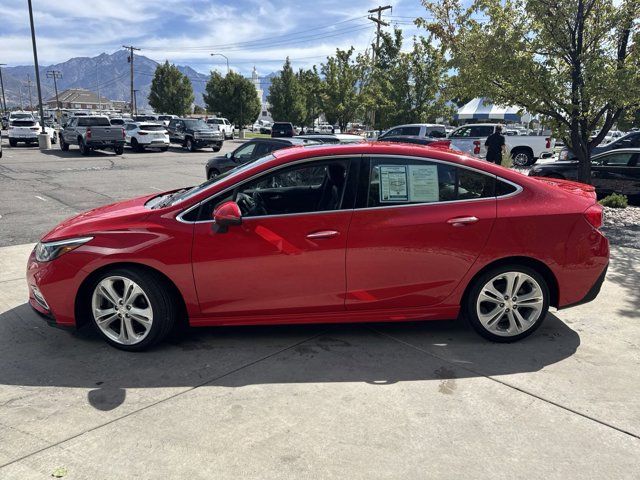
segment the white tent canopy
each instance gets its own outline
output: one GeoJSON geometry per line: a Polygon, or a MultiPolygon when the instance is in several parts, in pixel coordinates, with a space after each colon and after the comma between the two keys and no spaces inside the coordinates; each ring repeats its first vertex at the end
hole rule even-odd
{"type": "Polygon", "coordinates": [[[502,106],[493,104],[484,98],[480,97],[472,100],[459,109],[457,113],[454,117],[457,120],[499,120],[517,122],[529,122],[532,118],[530,114],[526,113],[520,114],[523,109],[516,106],[502,106]]]}

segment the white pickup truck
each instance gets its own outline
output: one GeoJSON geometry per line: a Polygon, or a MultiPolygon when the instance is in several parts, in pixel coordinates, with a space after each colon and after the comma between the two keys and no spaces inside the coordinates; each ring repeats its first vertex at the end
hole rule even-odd
{"type": "MultiPolygon", "coordinates": [[[[538,158],[552,157],[555,144],[555,140],[550,137],[530,135],[505,135],[506,147],[513,159],[513,164],[517,166],[528,166],[534,164],[538,158]]],[[[451,141],[451,149],[458,150],[482,158],[486,158],[486,151],[485,142],[487,137],[494,132],[495,128],[499,124],[469,124],[457,128],[448,136],[451,141]]]]}
{"type": "Polygon", "coordinates": [[[233,139],[235,131],[235,126],[229,122],[226,118],[222,118],[214,117],[216,118],[211,118],[206,121],[210,125],[216,125],[219,131],[223,133],[225,139],[233,139]]]}

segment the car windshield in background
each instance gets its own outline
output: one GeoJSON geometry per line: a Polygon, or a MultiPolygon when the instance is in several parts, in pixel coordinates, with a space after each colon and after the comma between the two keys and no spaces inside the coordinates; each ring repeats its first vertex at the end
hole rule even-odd
{"type": "Polygon", "coordinates": [[[205,123],[201,120],[186,120],[185,119],[184,124],[187,128],[211,128],[210,126],[205,123]]]}
{"type": "Polygon", "coordinates": [[[124,119],[111,119],[110,122],[113,125],[124,125],[125,122],[124,119]]]}
{"type": "Polygon", "coordinates": [[[30,127],[35,126],[35,121],[31,120],[14,120],[11,124],[15,127],[30,127]]]}
{"type": "Polygon", "coordinates": [[[143,124],[139,126],[140,130],[149,131],[165,131],[165,127],[163,125],[153,124],[143,124]]]}
{"type": "Polygon", "coordinates": [[[84,118],[78,118],[78,126],[111,126],[109,119],[105,117],[88,117],[84,118]]]}

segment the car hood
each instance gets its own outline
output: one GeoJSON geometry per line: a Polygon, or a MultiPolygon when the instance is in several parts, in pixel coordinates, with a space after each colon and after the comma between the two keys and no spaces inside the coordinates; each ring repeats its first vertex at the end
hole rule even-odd
{"type": "Polygon", "coordinates": [[[125,229],[137,220],[141,220],[150,214],[150,210],[145,207],[145,203],[152,198],[157,197],[159,194],[151,194],[131,199],[96,208],[79,214],[63,221],[46,234],[41,241],[51,241],[80,236],[91,235],[100,231],[125,229]]]}

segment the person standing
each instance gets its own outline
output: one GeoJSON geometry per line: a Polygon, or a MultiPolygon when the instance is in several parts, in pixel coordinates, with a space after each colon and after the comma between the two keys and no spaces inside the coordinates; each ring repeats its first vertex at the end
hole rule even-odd
{"type": "Polygon", "coordinates": [[[504,135],[502,135],[502,125],[497,125],[493,133],[486,138],[485,145],[487,148],[486,160],[499,165],[502,163],[502,157],[506,150],[506,144],[504,135]]]}

